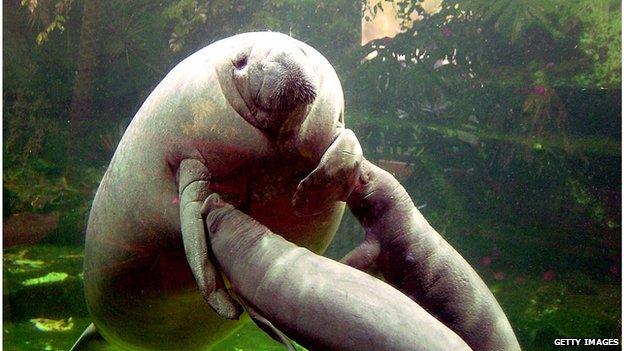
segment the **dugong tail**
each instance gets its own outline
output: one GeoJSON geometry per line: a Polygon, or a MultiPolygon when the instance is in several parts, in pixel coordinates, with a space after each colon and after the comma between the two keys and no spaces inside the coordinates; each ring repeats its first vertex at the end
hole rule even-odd
{"type": "Polygon", "coordinates": [[[107,344],[107,343],[99,333],[92,322],[85,330],[74,344],[69,351],[95,350],[103,350],[107,344]]]}

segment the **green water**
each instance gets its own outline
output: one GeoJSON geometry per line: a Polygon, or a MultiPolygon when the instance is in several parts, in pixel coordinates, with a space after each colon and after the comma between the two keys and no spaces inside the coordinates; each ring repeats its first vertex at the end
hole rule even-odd
{"type": "MultiPolygon", "coordinates": [[[[3,304],[3,350],[67,350],[90,322],[81,294],[82,282],[80,275],[82,258],[81,248],[44,245],[18,247],[5,251],[3,266],[3,304]],[[55,320],[66,320],[71,317],[72,327],[64,331],[53,330],[47,331],[38,330],[32,319],[43,318],[55,320]],[[31,286],[23,286],[23,282],[33,278],[45,276],[51,272],[64,272],[68,275],[65,279],[31,286]]],[[[606,338],[617,338],[620,332],[620,311],[618,307],[622,296],[618,285],[595,281],[580,272],[573,273],[545,283],[543,277],[516,272],[506,274],[504,278],[496,276],[497,270],[484,268],[478,262],[475,266],[486,281],[508,315],[517,335],[525,349],[546,350],[550,339],[564,337],[590,338],[600,335],[606,338]]],[[[262,351],[284,350],[283,346],[273,340],[250,322],[211,349],[227,351],[256,350],[262,351]]],[[[101,350],[111,349],[103,343],[101,350]]]]}
{"type": "MultiPolygon", "coordinates": [[[[346,124],[358,137],[367,159],[394,173],[425,217],[479,273],[502,306],[524,350],[571,349],[553,346],[555,338],[621,338],[621,166],[621,2],[614,0],[495,0],[444,0],[439,7],[436,1],[384,1],[383,8],[367,2],[348,0],[263,0],[209,1],[201,0],[129,1],[44,0],[40,1],[3,1],[3,350],[67,350],[89,322],[82,294],[82,267],[85,220],[96,189],[124,130],[149,93],[178,62],[213,41],[247,31],[271,30],[286,33],[317,48],[335,67],[344,89],[346,124]],[[382,33],[371,23],[385,13],[385,27],[398,30],[382,33]]],[[[213,350],[279,350],[284,349],[250,322],[216,346],[213,350]]],[[[337,260],[363,240],[363,229],[347,214],[326,255],[337,260]]]]}
{"type": "MultiPolygon", "coordinates": [[[[4,303],[3,350],[68,350],[91,322],[81,295],[82,287],[81,269],[82,251],[80,247],[44,246],[24,246],[5,251],[3,266],[3,299],[4,303]],[[65,319],[67,330],[39,330],[34,320],[40,318],[59,321],[65,319]],[[23,285],[30,279],[47,276],[53,272],[62,272],[68,275],[61,280],[54,280],[33,285],[23,285]]],[[[241,327],[225,340],[214,346],[212,350],[258,350],[262,351],[283,350],[283,346],[272,339],[250,322],[241,327]]],[[[104,343],[100,343],[97,350],[115,350],[104,343]]]]}

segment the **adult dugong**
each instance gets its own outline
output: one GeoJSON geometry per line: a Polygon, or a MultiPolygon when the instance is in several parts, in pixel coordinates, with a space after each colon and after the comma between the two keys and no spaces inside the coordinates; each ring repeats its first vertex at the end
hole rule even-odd
{"type": "MultiPolygon", "coordinates": [[[[343,127],[343,94],[337,75],[326,59],[310,46],[279,33],[260,32],[237,35],[214,43],[185,59],[170,72],[148,97],[130,124],[117,149],[96,193],[88,221],[84,269],[85,298],[94,326],[89,327],[87,335],[95,330],[111,344],[125,349],[152,350],[203,350],[232,331],[242,310],[236,301],[230,297],[219,274],[211,263],[200,206],[210,193],[218,192],[225,200],[288,240],[319,254],[326,248],[336,231],[344,209],[344,203],[335,201],[351,191],[348,187],[358,174],[341,178],[347,185],[343,192],[332,190],[318,211],[305,210],[311,216],[296,216],[293,201],[299,183],[322,161],[331,164],[332,151],[354,136],[343,127]]],[[[313,193],[314,184],[299,187],[313,193]]],[[[350,169],[358,169],[356,156],[350,169]]]]}

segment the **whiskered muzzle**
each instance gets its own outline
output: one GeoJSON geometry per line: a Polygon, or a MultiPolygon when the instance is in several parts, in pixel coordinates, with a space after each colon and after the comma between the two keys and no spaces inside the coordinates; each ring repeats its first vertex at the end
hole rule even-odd
{"type": "Polygon", "coordinates": [[[288,60],[277,64],[278,67],[267,73],[263,83],[258,94],[258,102],[262,108],[272,111],[281,112],[289,112],[295,109],[297,106],[310,104],[315,100],[317,93],[317,88],[308,75],[302,68],[288,60]]]}
{"type": "MultiPolygon", "coordinates": [[[[274,49],[261,64],[261,69],[257,71],[261,76],[255,91],[255,117],[258,124],[267,132],[274,133],[280,130],[287,120],[301,122],[309,110],[308,106],[316,100],[318,90],[317,75],[307,57],[299,50],[292,50],[275,52],[274,49]]],[[[288,124],[292,127],[292,123],[288,124]]]]}
{"type": "Polygon", "coordinates": [[[282,133],[286,130],[293,130],[303,121],[317,97],[321,80],[314,60],[309,57],[305,50],[287,39],[286,41],[266,43],[254,43],[253,47],[244,49],[235,54],[231,59],[234,84],[239,93],[244,105],[234,102],[235,108],[249,123],[273,136],[282,133]]]}

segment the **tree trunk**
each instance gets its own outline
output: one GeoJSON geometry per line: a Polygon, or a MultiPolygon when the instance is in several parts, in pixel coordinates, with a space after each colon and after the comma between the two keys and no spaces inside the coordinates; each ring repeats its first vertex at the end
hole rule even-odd
{"type": "Polygon", "coordinates": [[[67,169],[66,175],[71,179],[76,175],[77,166],[84,161],[88,151],[94,148],[86,146],[84,138],[89,121],[93,119],[93,106],[94,84],[99,64],[99,36],[101,25],[101,13],[102,7],[101,0],[84,0],[82,22],[76,71],[74,81],[74,89],[69,111],[70,133],[70,138],[68,146],[67,169]]]}

